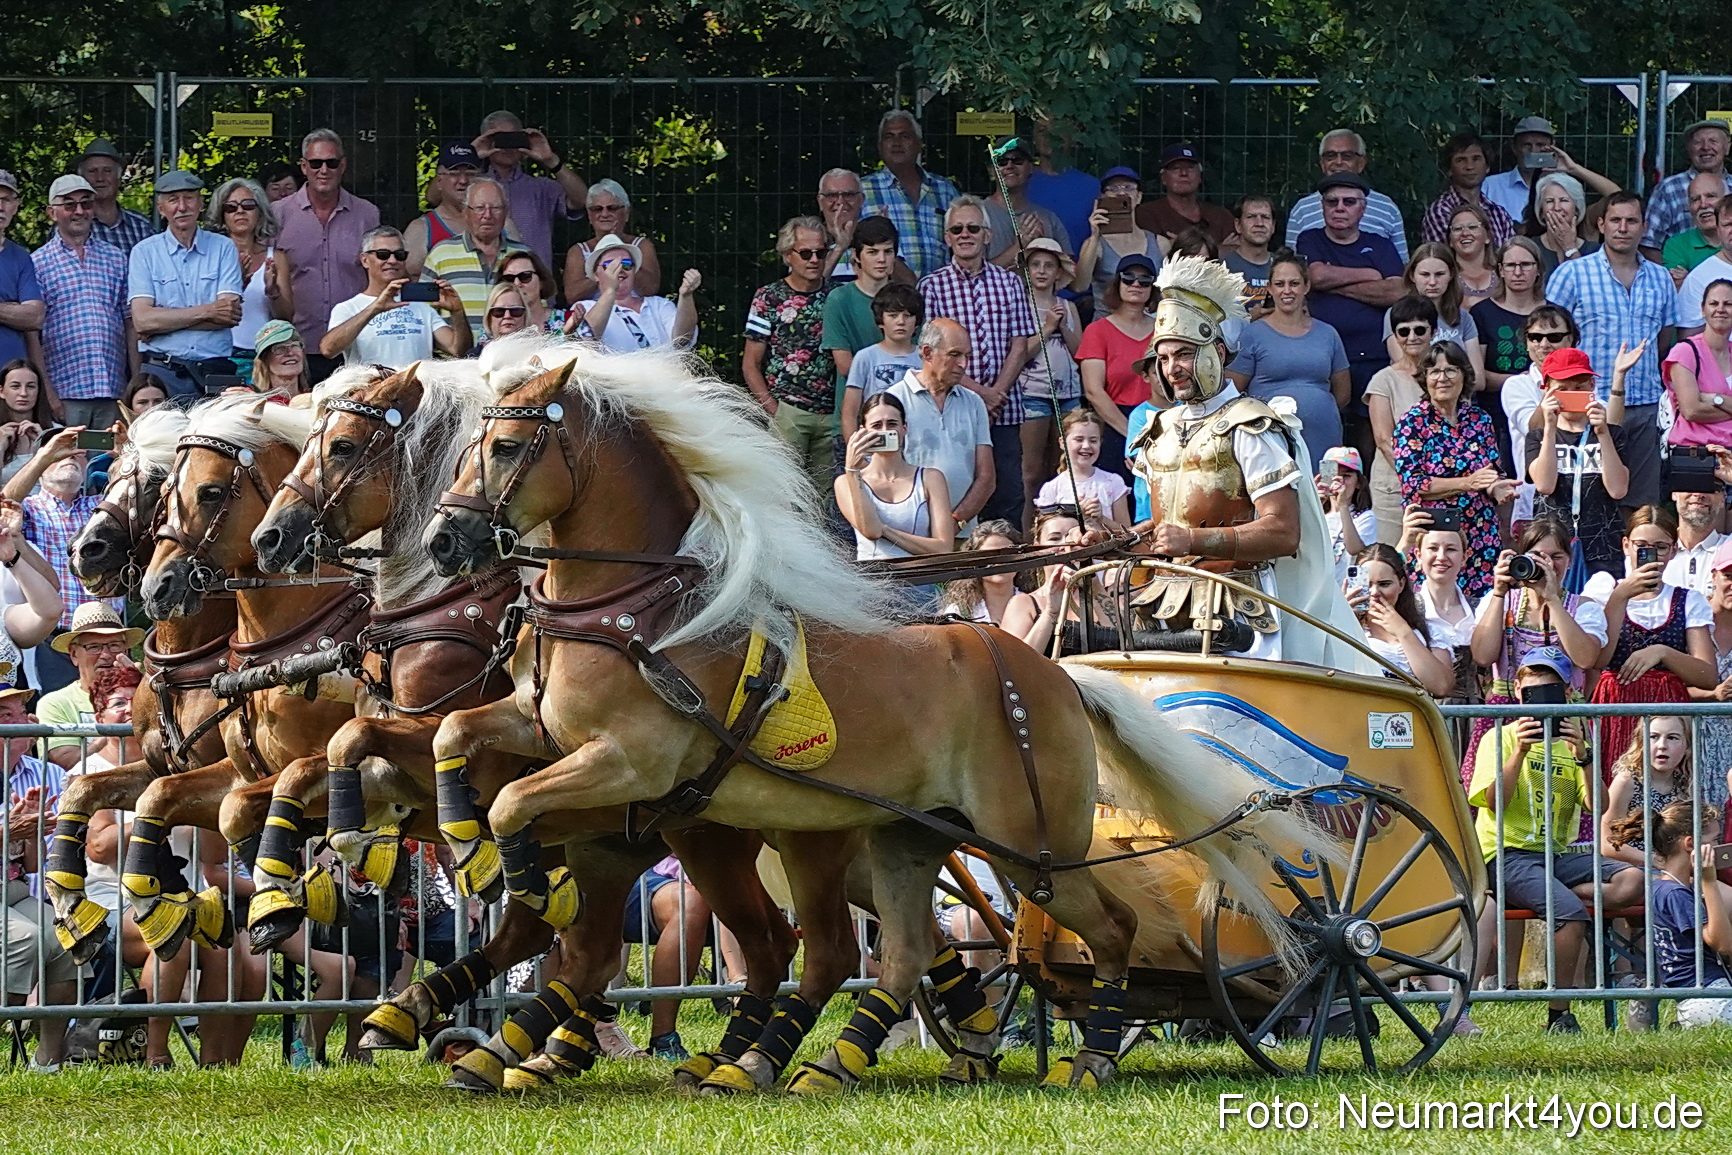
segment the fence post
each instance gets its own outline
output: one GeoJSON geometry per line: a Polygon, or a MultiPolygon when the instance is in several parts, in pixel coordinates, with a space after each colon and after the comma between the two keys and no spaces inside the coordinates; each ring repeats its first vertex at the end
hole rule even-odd
{"type": "Polygon", "coordinates": [[[1656,138],[1654,146],[1654,163],[1650,167],[1659,179],[1664,179],[1666,172],[1666,155],[1668,111],[1671,100],[1669,70],[1661,69],[1658,75],[1656,138]]]}
{"type": "Polygon", "coordinates": [[[1639,195],[1646,195],[1646,178],[1648,169],[1645,162],[1646,158],[1649,109],[1649,74],[1644,70],[1640,75],[1638,94],[1638,102],[1637,135],[1634,164],[1634,188],[1639,195]]]}

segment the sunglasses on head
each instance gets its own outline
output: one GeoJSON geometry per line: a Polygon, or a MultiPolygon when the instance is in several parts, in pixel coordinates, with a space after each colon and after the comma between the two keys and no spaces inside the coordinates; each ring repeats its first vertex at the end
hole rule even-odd
{"type": "Polygon", "coordinates": [[[1527,340],[1551,343],[1561,343],[1569,339],[1570,334],[1566,331],[1527,331],[1526,336],[1527,340]]]}
{"type": "Polygon", "coordinates": [[[249,198],[245,200],[233,202],[227,202],[222,205],[222,211],[226,215],[244,211],[256,211],[259,207],[258,201],[249,198]]]}
{"type": "Polygon", "coordinates": [[[503,282],[513,282],[521,284],[527,284],[532,280],[537,279],[538,275],[533,269],[514,273],[503,273],[499,279],[503,282]]]}
{"type": "Polygon", "coordinates": [[[409,255],[408,251],[403,248],[390,249],[382,248],[368,250],[367,253],[375,259],[383,261],[387,260],[406,261],[409,255]]]}
{"type": "Polygon", "coordinates": [[[1431,332],[1431,326],[1422,323],[1417,324],[1406,324],[1396,326],[1394,330],[1397,336],[1402,337],[1422,336],[1427,335],[1431,332]]]}
{"type": "Polygon", "coordinates": [[[1155,277],[1144,273],[1124,272],[1118,274],[1118,280],[1121,285],[1126,286],[1151,287],[1156,283],[1155,277]]]}
{"type": "Polygon", "coordinates": [[[809,261],[821,258],[828,253],[829,247],[823,248],[799,248],[790,250],[792,254],[803,260],[809,261]]]}
{"type": "Polygon", "coordinates": [[[487,313],[489,317],[495,319],[508,317],[515,318],[524,316],[527,311],[525,306],[502,306],[490,308],[487,313]]]}
{"type": "Polygon", "coordinates": [[[312,169],[337,169],[344,163],[344,158],[303,158],[303,163],[312,169]]]}
{"type": "Polygon", "coordinates": [[[952,225],[947,228],[947,232],[951,235],[973,234],[977,234],[983,231],[983,225],[976,223],[968,223],[964,224],[952,225]]]}

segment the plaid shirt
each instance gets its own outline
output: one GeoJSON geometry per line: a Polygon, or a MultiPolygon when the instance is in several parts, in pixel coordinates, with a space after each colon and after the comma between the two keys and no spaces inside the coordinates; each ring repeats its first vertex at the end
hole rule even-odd
{"type": "Polygon", "coordinates": [[[45,302],[45,318],[41,333],[48,376],[62,399],[103,399],[119,397],[126,382],[127,366],[124,347],[128,267],[127,258],[113,245],[93,237],[85,246],[82,258],[56,231],[32,257],[45,302]]]}
{"type": "MultiPolygon", "coordinates": [[[[1664,178],[1655,189],[1646,206],[1647,231],[1641,242],[1642,247],[1660,249],[1666,240],[1693,227],[1688,205],[1688,185],[1697,174],[1693,168],[1664,178]]],[[[1732,194],[1732,171],[1723,176],[1726,194],[1732,194]]]]}
{"type": "MultiPolygon", "coordinates": [[[[1003,369],[1012,340],[1035,334],[1033,312],[1021,278],[1008,270],[984,261],[980,273],[970,276],[952,262],[918,282],[929,319],[945,317],[958,321],[968,331],[972,345],[967,364],[968,377],[982,386],[993,386],[1003,369]]],[[[1018,426],[1024,421],[1024,403],[1020,379],[1014,381],[1003,405],[990,417],[993,426],[1018,426]]]]}
{"type": "Polygon", "coordinates": [[[104,600],[119,612],[124,613],[124,599],[99,599],[90,594],[73,573],[70,566],[70,546],[101,502],[101,495],[81,495],[68,505],[40,488],[22,501],[24,537],[43,555],[55,572],[66,609],[59,623],[61,628],[69,627],[77,607],[89,601],[104,600]]]}
{"type": "Polygon", "coordinates": [[[949,179],[924,170],[920,195],[917,202],[910,202],[900,183],[890,170],[883,168],[862,178],[864,214],[885,216],[895,225],[899,238],[899,254],[917,278],[941,268],[950,258],[943,239],[945,210],[961,193],[949,179]]]}
{"type": "Polygon", "coordinates": [[[1675,290],[1670,274],[1659,264],[1639,259],[1636,277],[1628,291],[1615,277],[1604,249],[1560,265],[1545,285],[1547,301],[1569,311],[1582,332],[1578,345],[1589,357],[1596,370],[1597,394],[1603,401],[1607,398],[1613,365],[1621,347],[1631,348],[1645,339],[1649,345],[1626,378],[1627,406],[1657,405],[1661,391],[1658,338],[1662,329],[1676,324],[1675,290]]]}
{"type": "Polygon", "coordinates": [[[115,224],[106,226],[99,220],[94,221],[93,237],[103,240],[117,248],[125,255],[129,255],[133,247],[157,231],[151,220],[136,212],[123,208],[115,224]]]}
{"type": "MultiPolygon", "coordinates": [[[[1421,221],[1422,238],[1425,242],[1449,245],[1448,229],[1451,217],[1457,208],[1467,202],[1451,185],[1429,206],[1421,221]]],[[[1507,244],[1515,232],[1515,224],[1510,215],[1502,206],[1484,196],[1482,191],[1479,207],[1489,223],[1491,232],[1490,242],[1494,249],[1507,244]]]]}

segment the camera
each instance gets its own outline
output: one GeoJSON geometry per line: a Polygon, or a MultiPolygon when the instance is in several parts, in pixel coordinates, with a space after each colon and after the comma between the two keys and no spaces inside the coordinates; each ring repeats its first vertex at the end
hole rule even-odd
{"type": "Polygon", "coordinates": [[[1519,554],[1511,558],[1507,568],[1510,579],[1517,584],[1528,584],[1541,581],[1543,572],[1540,563],[1531,556],[1524,554],[1519,554]]]}
{"type": "Polygon", "coordinates": [[[1638,568],[1659,563],[1659,549],[1655,545],[1638,546],[1636,553],[1636,564],[1638,568]]]}
{"type": "Polygon", "coordinates": [[[902,448],[900,432],[895,430],[885,430],[878,435],[872,447],[872,452],[896,452],[902,448]]]}

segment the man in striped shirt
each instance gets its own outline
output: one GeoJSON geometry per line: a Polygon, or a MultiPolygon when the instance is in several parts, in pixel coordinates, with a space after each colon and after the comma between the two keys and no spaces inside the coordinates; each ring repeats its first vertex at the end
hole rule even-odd
{"type": "Polygon", "coordinates": [[[477,176],[470,179],[463,201],[464,230],[462,234],[436,244],[428,253],[421,275],[423,282],[444,282],[454,288],[463,304],[474,344],[483,340],[483,322],[488,295],[505,253],[524,247],[521,242],[506,233],[507,200],[502,185],[492,177],[477,176]]]}
{"type": "MultiPolygon", "coordinates": [[[[1319,167],[1324,178],[1347,173],[1362,174],[1368,162],[1363,138],[1352,129],[1340,128],[1325,134],[1319,144],[1319,167]]],[[[1391,241],[1404,265],[1409,255],[1404,223],[1399,209],[1391,199],[1382,193],[1373,190],[1368,192],[1364,215],[1360,225],[1363,231],[1386,237],[1391,241]]],[[[1301,198],[1293,207],[1287,220],[1286,247],[1295,248],[1302,233],[1325,227],[1321,195],[1315,191],[1301,198]]]]}

